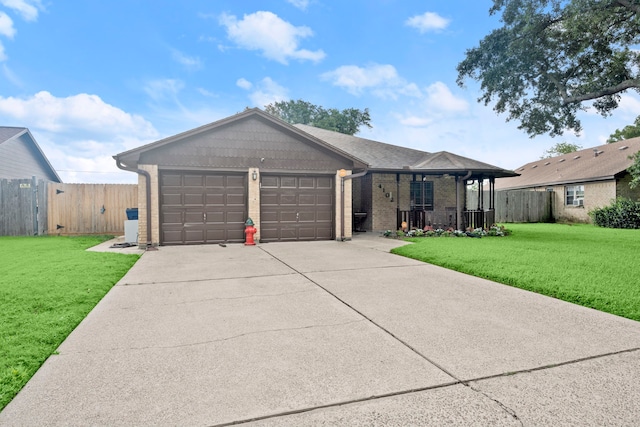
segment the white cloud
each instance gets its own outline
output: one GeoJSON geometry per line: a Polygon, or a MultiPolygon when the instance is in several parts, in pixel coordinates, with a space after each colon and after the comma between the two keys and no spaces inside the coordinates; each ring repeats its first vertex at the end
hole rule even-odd
{"type": "Polygon", "coordinates": [[[158,101],[168,98],[175,99],[177,95],[184,87],[184,82],[177,79],[158,79],[149,81],[144,86],[144,90],[153,100],[158,101]]]}
{"type": "MultiPolygon", "coordinates": [[[[2,64],[2,73],[7,80],[15,86],[20,87],[24,86],[22,82],[19,78],[6,64],[2,64]]],[[[0,57],[1,59],[3,54],[2,49],[2,45],[0,42],[0,57]]]]}
{"type": "Polygon", "coordinates": [[[200,59],[201,58],[189,56],[175,49],[172,49],[172,59],[185,67],[190,70],[197,70],[202,68],[203,65],[200,59]]]}
{"type": "Polygon", "coordinates": [[[17,12],[27,21],[36,21],[38,17],[39,10],[43,10],[44,8],[40,0],[0,0],[0,4],[17,12]]]}
{"type": "Polygon", "coordinates": [[[622,94],[619,104],[619,108],[623,113],[630,114],[633,120],[640,114],[640,99],[638,95],[632,94],[622,94]]]}
{"type": "Polygon", "coordinates": [[[301,10],[306,10],[310,2],[309,0],[286,0],[295,7],[301,10]]]}
{"type": "Polygon", "coordinates": [[[266,77],[255,85],[248,81],[242,78],[238,80],[237,85],[246,90],[251,90],[255,86],[255,90],[250,93],[249,97],[252,102],[253,106],[261,108],[269,104],[285,100],[289,98],[287,89],[278,84],[269,77],[266,77]]]}
{"type": "Polygon", "coordinates": [[[242,48],[250,50],[259,50],[267,58],[287,65],[289,59],[308,60],[315,62],[322,60],[326,55],[322,50],[312,51],[299,48],[300,40],[314,35],[312,30],[305,26],[296,27],[271,12],[265,11],[259,11],[249,15],[244,15],[243,20],[238,20],[235,15],[222,14],[219,21],[226,28],[228,38],[242,48]]]}
{"type": "Polygon", "coordinates": [[[417,15],[410,18],[405,21],[405,25],[418,29],[421,34],[430,31],[434,31],[438,32],[446,28],[450,22],[450,20],[442,17],[436,13],[431,12],[427,12],[421,15],[417,15]]]}
{"type": "Polygon", "coordinates": [[[204,96],[209,97],[217,98],[218,96],[217,94],[206,89],[198,86],[197,91],[204,96]]]}
{"type": "Polygon", "coordinates": [[[429,125],[434,121],[431,119],[422,117],[412,116],[403,117],[398,115],[399,122],[403,125],[411,127],[423,127],[429,125]]]}
{"type": "Polygon", "coordinates": [[[322,74],[321,78],[330,82],[335,86],[341,87],[354,95],[360,95],[366,90],[371,90],[371,93],[378,97],[385,99],[389,98],[396,99],[398,94],[415,97],[421,97],[421,92],[417,85],[408,82],[399,76],[394,66],[387,64],[372,64],[365,67],[361,67],[354,65],[341,66],[334,70],[322,74]]]}
{"type": "Polygon", "coordinates": [[[58,133],[81,131],[95,135],[111,135],[128,134],[143,138],[158,136],[152,124],[139,115],[133,115],[104,102],[99,96],[84,93],[63,98],[59,98],[46,91],[42,91],[29,98],[0,97],[0,117],[9,118],[20,121],[27,127],[58,133]]]}
{"type": "Polygon", "coordinates": [[[250,90],[252,87],[253,86],[252,83],[247,80],[243,78],[241,78],[237,80],[236,85],[241,88],[246,90],[250,90]]]}
{"type": "Polygon", "coordinates": [[[461,98],[457,98],[443,82],[436,82],[428,87],[426,90],[427,94],[427,105],[431,111],[432,110],[443,112],[449,112],[458,113],[468,111],[469,105],[467,101],[461,98]]]}
{"type": "Polygon", "coordinates": [[[128,113],[117,107],[106,103],[98,95],[80,94],[67,97],[56,97],[45,91],[26,98],[9,97],[0,97],[0,122],[11,123],[29,128],[55,169],[65,182],[136,182],[136,175],[119,170],[111,156],[123,151],[148,143],[158,138],[159,134],[152,124],[141,116],[128,113]]]}
{"type": "Polygon", "coordinates": [[[0,11],[0,34],[7,37],[11,39],[13,38],[16,32],[12,19],[4,12],[0,11]]]}

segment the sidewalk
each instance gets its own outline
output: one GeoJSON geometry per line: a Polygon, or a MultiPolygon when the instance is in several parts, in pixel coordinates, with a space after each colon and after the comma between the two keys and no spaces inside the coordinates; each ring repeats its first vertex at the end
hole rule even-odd
{"type": "Polygon", "coordinates": [[[389,254],[388,249],[403,242],[362,234],[350,242],[271,243],[248,248],[242,245],[169,247],[145,254],[78,327],[0,415],[0,425],[227,425],[243,423],[254,425],[368,425],[391,426],[422,425],[636,425],[640,413],[640,323],[389,254]]]}

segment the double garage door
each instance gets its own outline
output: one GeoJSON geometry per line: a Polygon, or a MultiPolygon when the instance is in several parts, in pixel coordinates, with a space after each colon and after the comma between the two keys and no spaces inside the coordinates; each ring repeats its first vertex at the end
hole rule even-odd
{"type": "MultiPolygon", "coordinates": [[[[247,174],[231,174],[176,172],[165,172],[160,175],[160,222],[161,244],[168,245],[219,243],[239,243],[245,241],[244,230],[247,217],[247,174]]],[[[257,225],[260,229],[262,242],[306,240],[327,240],[333,238],[333,177],[319,176],[275,175],[263,175],[261,181],[261,223],[257,225]]]]}

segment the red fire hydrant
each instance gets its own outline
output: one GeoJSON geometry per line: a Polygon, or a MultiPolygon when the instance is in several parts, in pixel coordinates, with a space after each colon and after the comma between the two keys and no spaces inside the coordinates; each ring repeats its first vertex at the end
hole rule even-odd
{"type": "Polygon", "coordinates": [[[255,245],[254,239],[254,235],[257,231],[258,230],[254,227],[254,223],[251,218],[248,218],[245,224],[246,227],[244,232],[246,236],[246,240],[245,245],[255,245]]]}

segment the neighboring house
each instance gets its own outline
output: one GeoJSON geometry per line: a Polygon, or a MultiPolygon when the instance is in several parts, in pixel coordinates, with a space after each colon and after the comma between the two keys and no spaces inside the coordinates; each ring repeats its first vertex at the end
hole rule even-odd
{"type": "Polygon", "coordinates": [[[445,152],[429,153],[378,142],[302,125],[293,126],[258,109],[249,109],[233,116],[114,156],[119,168],[139,173],[139,242],[143,245],[198,244],[244,241],[245,222],[249,216],[259,230],[255,237],[262,242],[345,239],[351,238],[354,219],[358,229],[373,231],[398,228],[404,220],[410,228],[425,226],[463,228],[492,222],[492,196],[485,211],[483,204],[473,211],[465,210],[465,185],[468,180],[489,180],[491,190],[496,177],[515,176],[514,172],[445,152]]]}
{"type": "Polygon", "coordinates": [[[27,128],[19,127],[0,127],[0,179],[22,179],[35,177],[47,181],[62,182],[59,176],[51,165],[31,134],[27,128]]]}
{"type": "Polygon", "coordinates": [[[632,198],[638,200],[640,196],[640,189],[631,190],[629,186],[630,176],[626,170],[634,161],[628,158],[640,150],[640,137],[594,147],[555,157],[538,160],[527,164],[516,170],[520,176],[496,180],[495,189],[500,191],[507,190],[519,190],[544,191],[551,193],[553,218],[558,221],[590,222],[588,212],[594,208],[607,206],[618,197],[632,198]]]}

